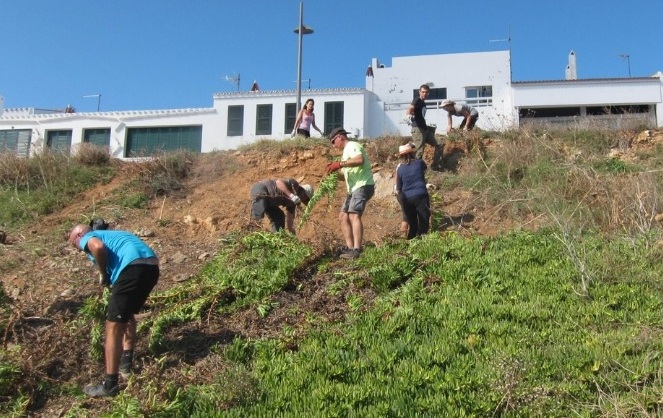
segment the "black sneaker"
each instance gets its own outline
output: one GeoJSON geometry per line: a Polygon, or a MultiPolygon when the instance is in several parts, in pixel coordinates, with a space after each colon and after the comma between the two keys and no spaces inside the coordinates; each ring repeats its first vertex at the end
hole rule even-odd
{"type": "Polygon", "coordinates": [[[352,248],[354,249],[349,249],[348,251],[344,252],[340,255],[340,258],[347,259],[353,259],[359,257],[360,253],[361,253],[361,249],[357,248],[352,248]]]}
{"type": "Polygon", "coordinates": [[[106,389],[103,383],[95,385],[91,384],[84,387],[83,390],[85,394],[91,397],[109,397],[116,396],[119,392],[119,387],[117,384],[110,389],[106,389]]]}
{"type": "Polygon", "coordinates": [[[132,369],[131,364],[120,364],[119,370],[119,374],[122,378],[127,379],[131,376],[133,372],[132,369]]]}
{"type": "Polygon", "coordinates": [[[120,360],[119,369],[119,373],[123,378],[128,379],[132,373],[132,365],[133,355],[125,354],[123,354],[120,360]]]}

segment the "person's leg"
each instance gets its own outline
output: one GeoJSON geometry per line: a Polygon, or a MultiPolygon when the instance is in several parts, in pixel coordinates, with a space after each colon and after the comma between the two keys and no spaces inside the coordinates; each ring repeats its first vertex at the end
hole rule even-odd
{"type": "Polygon", "coordinates": [[[127,322],[118,322],[106,321],[105,359],[106,365],[106,375],[113,375],[117,376],[119,372],[119,365],[123,347],[123,338],[127,328],[127,322]]]}
{"type": "Polygon", "coordinates": [[[133,360],[136,337],[137,324],[136,322],[135,315],[132,314],[127,324],[123,339],[123,348],[119,362],[119,374],[126,378],[132,371],[133,360]]]}
{"type": "Polygon", "coordinates": [[[430,210],[430,200],[428,195],[425,195],[417,198],[415,205],[415,211],[417,219],[417,226],[418,226],[416,234],[418,236],[424,235],[429,232],[431,211],[430,210]]]}
{"type": "Polygon", "coordinates": [[[261,183],[257,183],[252,186],[252,188],[250,192],[250,196],[252,200],[251,212],[251,216],[252,220],[256,222],[256,224],[262,220],[265,214],[266,202],[265,196],[267,196],[267,191],[266,187],[261,183]]]}
{"type": "Polygon", "coordinates": [[[397,202],[399,203],[399,207],[401,208],[401,215],[402,213],[401,220],[400,231],[405,233],[408,229],[408,225],[407,218],[404,211],[402,199],[401,194],[397,194],[396,197],[397,202]]]}
{"type": "Polygon", "coordinates": [[[363,225],[360,213],[348,213],[349,222],[351,226],[352,232],[352,236],[353,242],[351,248],[360,249],[362,248],[363,236],[363,225]]]}
{"type": "Polygon", "coordinates": [[[468,119],[467,117],[464,117],[459,127],[459,130],[463,130],[463,129],[467,123],[468,119]]]}
{"type": "Polygon", "coordinates": [[[348,220],[352,231],[352,244],[351,248],[361,250],[363,241],[363,228],[362,217],[367,203],[374,194],[375,189],[373,185],[367,185],[359,188],[352,193],[347,212],[348,216],[348,220]]]}
{"type": "Polygon", "coordinates": [[[417,127],[412,129],[412,140],[416,150],[415,155],[417,159],[422,159],[423,157],[425,144],[423,134],[417,127]]]}
{"type": "Polygon", "coordinates": [[[272,232],[276,232],[280,230],[285,228],[285,215],[282,210],[278,207],[274,206],[267,206],[265,210],[266,215],[270,220],[272,224],[272,232]]]}
{"type": "Polygon", "coordinates": [[[349,249],[352,249],[354,245],[353,229],[350,220],[348,212],[339,212],[339,220],[346,247],[349,249]]]}
{"type": "Polygon", "coordinates": [[[415,237],[418,230],[418,222],[416,208],[408,199],[403,199],[403,205],[404,211],[409,227],[407,235],[407,239],[409,240],[415,237]]]}
{"type": "Polygon", "coordinates": [[[476,124],[476,123],[478,119],[478,114],[474,115],[471,115],[468,122],[467,127],[468,130],[472,130],[476,124]]]}
{"type": "Polygon", "coordinates": [[[435,128],[431,127],[428,131],[424,142],[434,147],[434,153],[431,164],[431,170],[441,170],[442,166],[442,162],[443,152],[444,145],[442,141],[436,138],[435,133],[435,128]]]}

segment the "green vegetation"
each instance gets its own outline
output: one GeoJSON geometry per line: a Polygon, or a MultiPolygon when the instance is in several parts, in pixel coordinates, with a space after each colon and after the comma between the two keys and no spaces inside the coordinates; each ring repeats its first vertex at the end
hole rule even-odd
{"type": "MultiPolygon", "coordinates": [[[[139,325],[152,353],[139,377],[107,405],[106,416],[195,417],[233,416],[340,417],[438,417],[544,417],[595,416],[653,417],[662,415],[663,291],[659,216],[663,211],[663,174],[657,166],[663,159],[663,148],[651,147],[635,161],[611,158],[608,153],[615,138],[609,132],[524,130],[480,135],[497,143],[460,160],[463,175],[430,173],[429,180],[438,188],[432,197],[434,233],[411,241],[394,238],[365,248],[361,258],[341,262],[328,250],[316,248],[287,233],[236,233],[223,237],[220,251],[197,276],[152,295],[148,315],[139,325]],[[196,324],[223,329],[228,318],[247,312],[271,325],[261,338],[236,334],[227,339],[201,333],[196,324]],[[515,226],[510,233],[478,235],[463,229],[463,219],[480,206],[488,220],[506,220],[515,226]],[[445,196],[461,189],[474,197],[460,213],[444,214],[445,196]],[[195,378],[205,370],[216,371],[204,379],[195,378]],[[303,303],[315,294],[318,305],[303,303]]],[[[0,351],[0,413],[15,415],[25,412],[33,389],[20,380],[25,367],[15,350],[0,351]]],[[[191,174],[189,157],[178,156],[172,163],[157,162],[145,169],[169,173],[159,187],[132,188],[133,195],[148,199],[182,190],[183,179],[191,174]]],[[[70,328],[75,333],[92,323],[90,355],[99,356],[104,298],[88,298],[70,328]]],[[[386,166],[399,138],[367,143],[370,158],[386,166]]],[[[318,186],[315,203],[331,190],[331,175],[318,186]]],[[[73,404],[67,416],[85,416],[83,401],[73,404]]],[[[67,391],[65,383],[49,382],[53,390],[67,391]]],[[[2,314],[0,329],[8,329],[9,314],[2,314]]],[[[9,306],[3,295],[0,307],[9,306]]]]}

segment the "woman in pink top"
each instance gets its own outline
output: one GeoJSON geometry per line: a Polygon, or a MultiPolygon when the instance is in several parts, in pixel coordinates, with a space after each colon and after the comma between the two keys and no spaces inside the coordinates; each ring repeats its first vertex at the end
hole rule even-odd
{"type": "Polygon", "coordinates": [[[305,105],[299,113],[296,119],[292,134],[293,138],[296,135],[301,135],[306,138],[310,138],[310,131],[312,127],[318,131],[323,136],[322,132],[315,123],[315,116],[313,111],[314,107],[314,100],[310,98],[305,102],[305,105]]]}

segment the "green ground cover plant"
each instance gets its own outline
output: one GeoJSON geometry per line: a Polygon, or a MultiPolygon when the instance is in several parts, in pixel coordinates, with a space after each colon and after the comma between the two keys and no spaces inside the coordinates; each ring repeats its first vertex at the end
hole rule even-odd
{"type": "Polygon", "coordinates": [[[206,386],[171,391],[165,404],[181,406],[162,416],[467,416],[600,416],[616,406],[627,415],[640,410],[654,417],[659,412],[661,351],[661,270],[658,252],[639,245],[636,249],[626,240],[607,242],[594,233],[584,237],[593,253],[589,261],[596,272],[588,298],[573,291],[579,280],[575,265],[553,230],[543,230],[535,233],[517,232],[494,238],[464,238],[454,234],[431,234],[418,241],[395,242],[382,248],[368,248],[345,278],[363,288],[374,288],[379,296],[351,313],[345,321],[317,327],[297,343],[296,350],[278,340],[237,341],[226,351],[226,360],[236,364],[242,375],[225,377],[248,385],[246,390],[230,399],[224,379],[206,386]],[[620,259],[610,270],[600,269],[604,259],[620,259]]]}
{"type": "MultiPolygon", "coordinates": [[[[654,417],[663,415],[662,332],[663,315],[660,223],[663,149],[656,145],[638,153],[635,160],[616,159],[608,155],[616,136],[608,132],[531,130],[480,135],[498,143],[461,160],[463,176],[432,173],[429,179],[437,188],[432,202],[441,208],[453,190],[466,190],[474,197],[456,215],[471,214],[474,206],[484,207],[486,217],[509,220],[518,226],[511,232],[487,237],[455,227],[409,241],[388,237],[378,245],[367,245],[360,259],[340,262],[328,249],[315,249],[287,233],[235,232],[222,238],[219,252],[199,274],[152,296],[139,332],[147,341],[151,359],[116,399],[109,400],[102,416],[199,417],[229,416],[340,417],[384,416],[559,417],[654,417]],[[304,312],[306,323],[297,328],[281,322],[267,337],[253,338],[238,334],[205,347],[200,358],[185,358],[181,331],[188,325],[210,321],[247,309],[268,320],[275,313],[284,294],[300,296],[313,282],[343,314],[321,321],[317,312],[304,312]],[[195,380],[196,371],[211,364],[218,373],[205,381],[195,380]]],[[[0,413],[9,416],[24,416],[33,392],[75,392],[69,385],[48,381],[36,388],[24,383],[20,347],[11,345],[0,352],[0,413]]],[[[190,155],[167,156],[141,168],[153,182],[133,185],[122,193],[152,199],[184,190],[184,179],[190,175],[190,155]]],[[[100,360],[104,303],[103,297],[90,297],[69,324],[71,333],[89,336],[89,355],[100,360]]],[[[38,171],[31,184],[17,179],[2,184],[10,197],[56,186],[38,171]]],[[[0,292],[0,330],[8,331],[11,305],[0,292]]],[[[386,161],[393,156],[393,143],[373,142],[366,144],[386,161]]],[[[65,416],[86,416],[86,400],[80,395],[65,416]]],[[[293,144],[271,145],[287,155],[289,146],[308,146],[293,139],[293,144]]],[[[439,213],[433,225],[449,221],[439,213]]],[[[318,186],[321,200],[327,187],[318,186]]]]}

